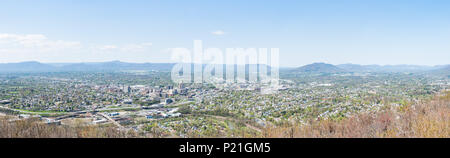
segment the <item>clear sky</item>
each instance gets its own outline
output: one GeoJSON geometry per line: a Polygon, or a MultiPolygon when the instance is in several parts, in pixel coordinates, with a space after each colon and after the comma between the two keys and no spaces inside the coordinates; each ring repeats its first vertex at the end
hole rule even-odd
{"type": "Polygon", "coordinates": [[[204,47],[233,48],[239,47],[280,48],[280,66],[299,66],[316,62],[325,62],[333,64],[353,63],[358,64],[407,64],[430,65],[450,64],[450,1],[445,0],[276,0],[193,0],[58,0],[2,0],[0,7],[0,63],[25,61],[56,62],[89,62],[119,60],[129,62],[172,62],[168,48],[180,47],[193,48],[193,40],[203,40],[204,47]]]}

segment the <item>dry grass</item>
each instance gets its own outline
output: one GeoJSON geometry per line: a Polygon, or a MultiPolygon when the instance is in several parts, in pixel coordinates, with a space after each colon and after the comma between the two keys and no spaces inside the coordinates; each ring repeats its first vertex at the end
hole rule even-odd
{"type": "Polygon", "coordinates": [[[264,130],[263,135],[265,137],[280,137],[284,138],[288,137],[315,138],[406,138],[450,138],[450,92],[446,92],[443,96],[437,96],[432,100],[425,103],[420,103],[403,107],[392,108],[373,114],[361,114],[345,119],[338,121],[329,120],[315,121],[311,121],[304,125],[290,125],[283,127],[270,127],[264,130]]]}

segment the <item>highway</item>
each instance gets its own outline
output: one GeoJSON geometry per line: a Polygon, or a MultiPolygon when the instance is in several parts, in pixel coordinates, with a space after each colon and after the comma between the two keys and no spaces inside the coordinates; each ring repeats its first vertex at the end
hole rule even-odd
{"type": "Polygon", "coordinates": [[[120,128],[118,129],[125,129],[125,128],[113,119],[107,115],[106,115],[102,113],[99,113],[97,114],[105,118],[111,122],[118,127],[120,128]]]}

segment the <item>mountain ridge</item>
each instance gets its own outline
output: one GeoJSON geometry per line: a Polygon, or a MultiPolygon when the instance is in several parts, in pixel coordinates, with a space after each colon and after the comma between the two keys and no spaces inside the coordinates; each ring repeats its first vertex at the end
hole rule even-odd
{"type": "Polygon", "coordinates": [[[133,70],[147,70],[166,71],[170,71],[174,64],[172,63],[129,63],[117,61],[106,62],[78,63],[59,63],[53,64],[51,63],[47,64],[34,61],[25,61],[27,62],[11,63],[0,63],[0,72],[50,72],[85,71],[110,71],[133,70]]]}
{"type": "MultiPolygon", "coordinates": [[[[69,63],[43,63],[35,61],[29,61],[14,63],[0,63],[0,72],[54,72],[87,71],[114,71],[137,70],[171,71],[175,63],[138,63],[124,62],[116,60],[117,61],[99,62],[91,62],[69,63]]],[[[322,63],[318,62],[295,68],[279,68],[285,71],[296,73],[337,73],[360,72],[425,72],[429,71],[440,72],[447,72],[450,68],[450,64],[446,65],[427,66],[409,65],[404,64],[402,65],[369,65],[347,64],[331,65],[333,64],[322,63]]]]}
{"type": "Polygon", "coordinates": [[[291,72],[298,73],[338,73],[347,72],[347,71],[336,66],[331,64],[321,63],[312,63],[314,64],[310,64],[297,68],[296,68],[291,72]]]}

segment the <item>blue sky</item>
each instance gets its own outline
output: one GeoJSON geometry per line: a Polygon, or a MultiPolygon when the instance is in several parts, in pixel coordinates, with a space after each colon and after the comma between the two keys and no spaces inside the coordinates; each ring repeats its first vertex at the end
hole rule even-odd
{"type": "Polygon", "coordinates": [[[247,0],[230,0],[224,1],[208,0],[162,0],[158,1],[148,0],[34,0],[2,0],[0,9],[0,62],[38,61],[43,62],[86,62],[120,60],[130,62],[173,62],[167,48],[182,47],[193,48],[193,40],[202,40],[205,48],[214,47],[223,49],[240,47],[245,48],[280,48],[280,66],[299,66],[316,62],[325,62],[333,64],[353,63],[358,64],[407,64],[430,65],[450,64],[450,18],[450,1],[444,0],[284,0],[275,1],[247,0]]]}

